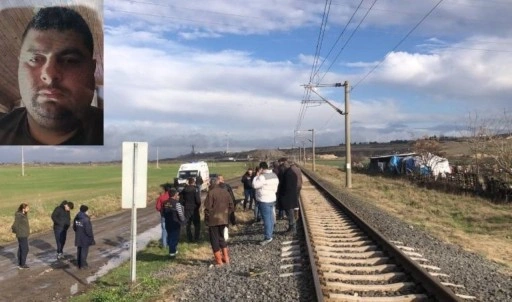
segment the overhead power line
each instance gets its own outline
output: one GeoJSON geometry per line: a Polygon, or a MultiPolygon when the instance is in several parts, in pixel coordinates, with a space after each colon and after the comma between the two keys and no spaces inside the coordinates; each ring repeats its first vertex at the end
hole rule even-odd
{"type": "Polygon", "coordinates": [[[378,63],[361,79],[354,85],[352,86],[352,90],[353,90],[361,83],[381,65],[391,53],[397,49],[411,34],[414,30],[416,30],[419,26],[443,1],[444,0],[440,0],[419,22],[394,46],[393,49],[386,54],[383,60],[382,60],[378,63]]]}
{"type": "Polygon", "coordinates": [[[325,30],[330,10],[330,4],[333,0],[326,0],[324,7],[324,10],[321,24],[317,41],[314,58],[311,71],[309,82],[312,82],[314,77],[316,73],[315,74],[316,67],[318,64],[319,59],[322,46],[325,33],[325,30]]]}
{"type": "Polygon", "coordinates": [[[347,22],[341,33],[339,35],[337,39],[331,48],[326,56],[325,56],[320,65],[315,71],[314,75],[312,77],[314,78],[318,73],[318,72],[321,68],[332,52],[338,43],[356,14],[360,8],[364,1],[365,0],[361,0],[359,4],[347,22]]]}
{"type": "Polygon", "coordinates": [[[329,66],[324,74],[319,81],[320,82],[322,81],[325,76],[326,75],[337,60],[341,54],[342,52],[351,40],[363,22],[369,14],[372,9],[376,3],[377,1],[378,0],[374,0],[374,1],[356,27],[350,36],[347,40],[334,59],[329,66]]]}

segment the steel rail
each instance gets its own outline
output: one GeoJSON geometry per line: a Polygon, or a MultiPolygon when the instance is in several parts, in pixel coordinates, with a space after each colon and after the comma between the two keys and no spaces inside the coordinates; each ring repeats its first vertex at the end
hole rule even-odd
{"type": "MultiPolygon", "coordinates": [[[[328,199],[332,201],[349,217],[353,220],[356,225],[364,231],[367,235],[381,246],[383,250],[396,260],[396,262],[404,268],[411,277],[427,291],[427,293],[439,301],[454,301],[461,302],[462,300],[458,297],[448,288],[435,278],[430,275],[427,271],[410,258],[393,244],[385,238],[382,234],[367,223],[340,200],[328,189],[317,181],[317,179],[306,169],[301,167],[302,172],[315,187],[325,194],[328,199]]],[[[319,280],[316,268],[315,258],[310,251],[309,256],[311,264],[315,285],[317,292],[318,301],[323,301],[323,295],[319,286],[319,280]]],[[[312,247],[307,230],[305,233],[308,248],[312,247]]],[[[303,226],[308,226],[307,218],[302,215],[303,226]]]]}

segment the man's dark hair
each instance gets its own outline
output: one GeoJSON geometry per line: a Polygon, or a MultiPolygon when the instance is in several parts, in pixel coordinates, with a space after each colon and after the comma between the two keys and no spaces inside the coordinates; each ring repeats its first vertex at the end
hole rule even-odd
{"type": "Polygon", "coordinates": [[[90,51],[92,57],[94,48],[93,37],[90,29],[86,22],[82,17],[82,16],[72,9],[64,7],[44,7],[46,8],[41,8],[28,24],[22,36],[22,41],[24,40],[27,33],[30,29],[41,30],[39,31],[50,30],[57,30],[59,31],[72,30],[82,35],[85,47],[90,51]]]}
{"type": "Polygon", "coordinates": [[[268,165],[267,162],[261,162],[259,166],[260,168],[264,169],[268,169],[268,165]]]}

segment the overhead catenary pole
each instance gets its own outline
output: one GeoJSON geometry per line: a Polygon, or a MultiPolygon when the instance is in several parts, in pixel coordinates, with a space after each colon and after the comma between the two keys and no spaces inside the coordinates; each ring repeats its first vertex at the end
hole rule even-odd
{"type": "Polygon", "coordinates": [[[346,156],[346,188],[352,188],[351,167],[351,152],[350,129],[350,122],[349,113],[350,107],[349,100],[349,96],[350,89],[348,80],[343,83],[345,84],[338,83],[332,84],[315,84],[317,85],[308,84],[302,85],[321,98],[321,101],[305,100],[302,101],[306,103],[311,102],[325,102],[340,114],[345,116],[345,134],[346,156]],[[316,91],[315,87],[342,87],[343,85],[345,88],[345,113],[328,100],[322,96],[316,91]]]}
{"type": "Polygon", "coordinates": [[[305,141],[302,141],[303,149],[303,164],[306,165],[306,152],[305,145],[305,141]]]}
{"type": "Polygon", "coordinates": [[[301,158],[302,155],[301,148],[299,144],[298,148],[299,150],[299,156],[298,161],[300,164],[302,157],[301,158]]]}
{"type": "Polygon", "coordinates": [[[316,171],[315,154],[315,138],[314,129],[309,130],[312,132],[312,167],[313,171],[316,171]]]}
{"type": "Polygon", "coordinates": [[[344,111],[345,118],[345,136],[346,158],[346,188],[352,188],[351,169],[351,155],[350,122],[350,116],[349,114],[350,110],[349,99],[350,95],[349,82],[345,80],[344,84],[345,92],[345,113],[344,111]]]}

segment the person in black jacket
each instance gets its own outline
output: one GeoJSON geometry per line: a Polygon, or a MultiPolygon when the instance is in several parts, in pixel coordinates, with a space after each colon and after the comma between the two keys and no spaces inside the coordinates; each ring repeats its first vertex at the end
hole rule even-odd
{"type": "Polygon", "coordinates": [[[169,198],[163,205],[163,213],[165,220],[165,225],[168,236],[169,252],[169,257],[174,258],[178,252],[177,248],[179,241],[179,237],[181,228],[181,224],[185,221],[185,218],[182,204],[179,201],[179,192],[173,187],[169,192],[169,198]]]}
{"type": "Polygon", "coordinates": [[[75,245],[77,248],[77,265],[79,269],[87,269],[88,267],[87,258],[90,245],[95,245],[95,243],[92,226],[90,219],[88,215],[88,207],[85,205],[81,205],[79,213],[75,216],[73,225],[73,229],[75,232],[75,245]]]}
{"type": "Polygon", "coordinates": [[[200,233],[200,212],[201,202],[200,193],[196,189],[195,183],[195,179],[192,177],[188,179],[188,183],[181,192],[180,200],[184,206],[185,218],[187,222],[186,230],[187,234],[188,241],[191,242],[195,241],[195,242],[199,241],[200,233]],[[194,238],[192,235],[192,223],[194,226],[194,238]]]}
{"type": "Polygon", "coordinates": [[[13,233],[16,235],[19,245],[17,254],[18,260],[18,269],[25,269],[29,268],[26,264],[26,259],[29,251],[28,238],[30,231],[28,216],[29,206],[25,203],[21,203],[15,215],[15,219],[13,224],[11,228],[13,233]]]}
{"type": "Polygon", "coordinates": [[[74,203],[64,200],[60,205],[55,208],[51,216],[53,223],[53,227],[57,248],[57,259],[63,259],[63,250],[66,240],[67,236],[67,232],[71,224],[70,210],[74,209],[74,203]]]}
{"type": "Polygon", "coordinates": [[[247,208],[250,210],[252,209],[252,205],[254,200],[254,194],[253,192],[254,190],[252,186],[253,174],[253,170],[249,168],[246,172],[242,177],[241,182],[243,183],[244,187],[244,197],[243,206],[244,212],[247,208]]]}

